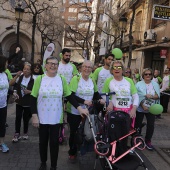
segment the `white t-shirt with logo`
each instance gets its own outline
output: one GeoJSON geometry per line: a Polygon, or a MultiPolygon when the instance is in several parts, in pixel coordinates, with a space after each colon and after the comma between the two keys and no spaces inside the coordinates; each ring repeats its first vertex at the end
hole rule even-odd
{"type": "Polygon", "coordinates": [[[58,70],[58,74],[60,74],[65,77],[68,84],[70,83],[71,79],[73,76],[73,66],[70,64],[72,63],[64,64],[61,62],[59,64],[58,70]]]}
{"type": "Polygon", "coordinates": [[[113,79],[110,81],[109,88],[111,92],[115,92],[117,94],[113,95],[112,94],[112,98],[111,100],[113,104],[114,107],[122,109],[125,108],[130,108],[133,102],[132,100],[131,85],[129,81],[128,81],[123,77],[124,78],[120,81],[116,81],[118,80],[113,79]]]}
{"type": "Polygon", "coordinates": [[[63,95],[66,96],[70,95],[72,93],[71,92],[68,87],[66,80],[58,75],[57,75],[54,77],[49,77],[46,75],[42,75],[44,76],[38,76],[34,83],[34,84],[31,95],[35,97],[37,97],[37,104],[38,116],[41,124],[55,124],[62,123],[63,121],[63,112],[62,99],[63,95]]]}
{"type": "Polygon", "coordinates": [[[112,73],[111,75],[110,70],[107,70],[103,67],[99,73],[98,76],[97,85],[99,94],[100,92],[101,94],[104,83],[107,78],[112,77],[112,73]]]}
{"type": "Polygon", "coordinates": [[[0,108],[2,108],[6,107],[7,103],[7,97],[9,86],[9,84],[7,76],[5,73],[0,73],[0,108]]]}

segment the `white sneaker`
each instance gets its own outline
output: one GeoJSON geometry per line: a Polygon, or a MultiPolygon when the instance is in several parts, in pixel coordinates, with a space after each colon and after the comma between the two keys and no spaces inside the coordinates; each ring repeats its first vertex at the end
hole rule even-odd
{"type": "Polygon", "coordinates": [[[22,137],[23,140],[27,140],[28,138],[28,134],[24,134],[22,137]]]}
{"type": "Polygon", "coordinates": [[[12,142],[16,143],[20,140],[18,139],[21,139],[21,136],[17,133],[14,135],[14,139],[13,137],[12,142]]]}

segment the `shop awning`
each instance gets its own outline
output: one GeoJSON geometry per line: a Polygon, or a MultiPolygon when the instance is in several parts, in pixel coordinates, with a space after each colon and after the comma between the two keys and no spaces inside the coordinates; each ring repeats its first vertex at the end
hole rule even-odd
{"type": "Polygon", "coordinates": [[[135,49],[135,51],[142,51],[147,50],[151,50],[155,48],[161,48],[159,49],[164,48],[169,48],[170,46],[170,44],[166,43],[162,43],[164,44],[156,44],[145,46],[138,48],[135,49]]]}

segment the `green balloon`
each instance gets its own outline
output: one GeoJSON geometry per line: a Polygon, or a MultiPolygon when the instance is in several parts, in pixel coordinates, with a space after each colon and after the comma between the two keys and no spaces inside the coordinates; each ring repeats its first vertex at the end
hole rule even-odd
{"type": "Polygon", "coordinates": [[[63,56],[61,52],[59,55],[61,60],[63,56]]]}
{"type": "Polygon", "coordinates": [[[157,115],[161,114],[163,112],[163,108],[162,105],[158,104],[156,104],[152,105],[149,109],[149,112],[152,114],[157,115]]]}
{"type": "Polygon", "coordinates": [[[121,59],[123,55],[122,51],[118,48],[114,48],[112,51],[112,53],[115,57],[116,59],[120,60],[121,59]]]}

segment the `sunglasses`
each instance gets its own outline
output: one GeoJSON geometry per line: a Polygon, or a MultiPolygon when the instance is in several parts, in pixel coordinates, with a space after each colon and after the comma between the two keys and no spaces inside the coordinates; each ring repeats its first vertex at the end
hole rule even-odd
{"type": "Polygon", "coordinates": [[[113,66],[113,68],[112,66],[113,70],[118,70],[116,69],[121,70],[122,68],[122,66],[113,66]]]}
{"type": "Polygon", "coordinates": [[[125,71],[125,73],[131,73],[131,71],[125,71]]]}
{"type": "Polygon", "coordinates": [[[151,76],[153,74],[149,73],[146,73],[143,75],[147,76],[151,76]]]}
{"type": "Polygon", "coordinates": [[[34,67],[34,69],[41,69],[38,67],[34,67]]]}

